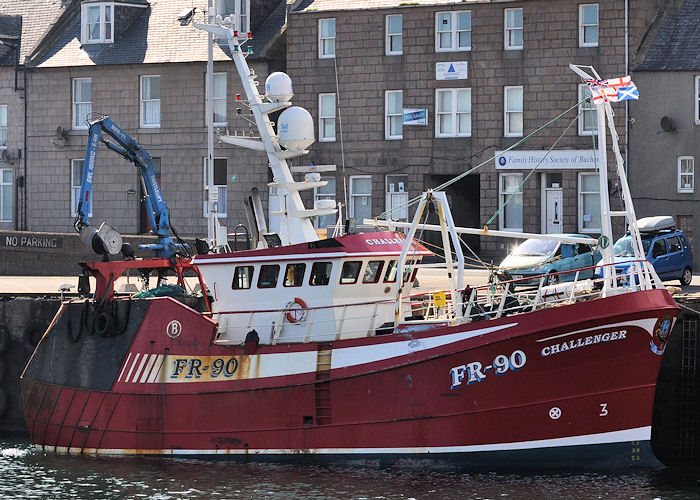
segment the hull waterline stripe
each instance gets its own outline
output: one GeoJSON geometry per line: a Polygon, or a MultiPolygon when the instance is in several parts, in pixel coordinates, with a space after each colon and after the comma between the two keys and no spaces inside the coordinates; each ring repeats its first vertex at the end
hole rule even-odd
{"type": "MultiPolygon", "coordinates": [[[[634,441],[649,441],[651,436],[651,426],[642,427],[602,433],[551,439],[506,443],[462,446],[374,448],[328,448],[306,449],[304,454],[317,454],[321,455],[330,454],[356,455],[361,454],[404,454],[408,455],[425,454],[466,453],[498,451],[530,450],[548,448],[575,446],[584,446],[619,443],[634,441]]],[[[151,450],[141,449],[105,449],[51,446],[45,445],[37,445],[41,450],[60,453],[81,454],[128,455],[226,455],[241,454],[274,455],[299,454],[300,449],[155,449],[151,450]]]]}
{"type": "Polygon", "coordinates": [[[610,329],[622,326],[627,326],[634,325],[642,328],[651,335],[653,334],[653,328],[657,320],[656,318],[648,318],[650,319],[635,320],[610,324],[603,325],[592,328],[583,329],[537,340],[537,342],[544,342],[569,336],[596,330],[610,329]]]}
{"type": "Polygon", "coordinates": [[[132,354],[130,353],[129,353],[124,363],[124,365],[117,380],[118,382],[121,381],[123,374],[129,364],[129,360],[130,360],[132,354]]]}

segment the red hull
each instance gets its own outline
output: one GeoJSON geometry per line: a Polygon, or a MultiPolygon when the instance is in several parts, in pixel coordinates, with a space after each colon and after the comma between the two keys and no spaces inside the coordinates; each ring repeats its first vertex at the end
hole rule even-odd
{"type": "Polygon", "coordinates": [[[450,457],[498,456],[501,464],[528,451],[548,465],[585,465],[590,458],[622,465],[654,463],[648,445],[655,386],[664,347],[653,334],[661,319],[677,316],[678,308],[666,290],[654,290],[589,301],[464,325],[335,342],[262,346],[249,355],[244,348],[212,345],[214,326],[208,319],[169,298],[150,300],[144,314],[122,356],[96,362],[93,345],[108,339],[84,336],[61,352],[80,349],[80,374],[55,374],[41,362],[49,353],[49,342],[66,341],[66,306],[40,344],[22,377],[25,413],[32,440],[42,449],[62,452],[120,454],[273,455],[302,454],[339,457],[450,457]],[[164,334],[166,322],[177,317],[187,335],[173,339],[164,334]],[[93,382],[91,369],[97,371],[101,364],[113,363],[111,381],[93,382]],[[223,366],[216,378],[212,375],[218,358],[223,366]]]}

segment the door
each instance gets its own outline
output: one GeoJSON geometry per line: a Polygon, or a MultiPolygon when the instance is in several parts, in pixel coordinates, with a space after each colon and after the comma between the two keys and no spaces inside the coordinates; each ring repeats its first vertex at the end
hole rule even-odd
{"type": "Polygon", "coordinates": [[[393,220],[408,222],[408,209],[407,204],[409,199],[407,189],[408,179],[408,175],[386,175],[386,211],[390,212],[389,217],[393,220]]]}
{"type": "Polygon", "coordinates": [[[653,242],[651,249],[651,261],[657,273],[661,279],[669,278],[671,269],[668,251],[667,250],[666,241],[662,236],[653,242]]]}
{"type": "Polygon", "coordinates": [[[545,230],[547,234],[558,233],[562,233],[562,206],[563,194],[562,189],[550,188],[545,190],[546,196],[545,208],[546,210],[546,226],[545,230]]]}

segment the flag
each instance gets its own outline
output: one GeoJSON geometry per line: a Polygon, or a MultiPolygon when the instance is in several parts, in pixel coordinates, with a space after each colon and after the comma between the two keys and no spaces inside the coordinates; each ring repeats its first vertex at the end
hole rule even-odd
{"type": "Polygon", "coordinates": [[[617,101],[632,100],[639,100],[639,93],[637,88],[634,83],[630,82],[630,84],[624,87],[619,87],[617,93],[617,101]]]}
{"type": "Polygon", "coordinates": [[[591,79],[584,82],[591,88],[594,102],[600,99],[613,102],[618,102],[626,100],[639,100],[639,93],[635,84],[631,81],[631,77],[628,76],[604,80],[591,79]]]}

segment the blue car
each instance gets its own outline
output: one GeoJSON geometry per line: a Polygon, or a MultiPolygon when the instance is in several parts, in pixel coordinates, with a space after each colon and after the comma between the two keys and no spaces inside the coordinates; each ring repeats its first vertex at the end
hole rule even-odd
{"type": "MultiPolygon", "coordinates": [[[[692,250],[682,230],[675,229],[675,224],[671,223],[673,219],[667,216],[665,229],[645,230],[645,223],[648,218],[639,220],[641,238],[645,257],[654,267],[661,280],[666,281],[678,279],[683,286],[689,285],[692,280],[693,266],[692,262],[693,258],[692,250]]],[[[626,274],[633,260],[632,244],[630,235],[626,235],[616,242],[613,249],[615,264],[618,274],[626,274]]],[[[597,277],[602,277],[602,268],[598,267],[595,272],[597,277]]],[[[603,265],[601,260],[597,265],[603,265]]],[[[662,219],[658,217],[653,219],[662,219]]]]}

